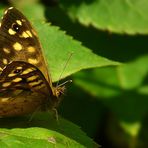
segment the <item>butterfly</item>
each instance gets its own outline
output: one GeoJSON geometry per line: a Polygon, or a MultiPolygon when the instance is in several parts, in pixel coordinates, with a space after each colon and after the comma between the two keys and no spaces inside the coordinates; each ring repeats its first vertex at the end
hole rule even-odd
{"type": "Polygon", "coordinates": [[[51,79],[46,65],[47,65],[43,56],[41,44],[40,43],[36,32],[33,28],[31,24],[28,20],[20,11],[13,7],[9,7],[4,13],[0,26],[0,117],[18,116],[32,113],[39,109],[40,111],[49,110],[55,110],[58,105],[60,101],[59,96],[64,92],[65,88],[64,86],[53,87],[51,79]]]}

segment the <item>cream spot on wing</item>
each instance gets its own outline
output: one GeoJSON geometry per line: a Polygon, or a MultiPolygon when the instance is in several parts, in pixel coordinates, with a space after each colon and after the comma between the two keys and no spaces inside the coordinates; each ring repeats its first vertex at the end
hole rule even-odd
{"type": "Polygon", "coordinates": [[[3,70],[0,66],[0,71],[2,71],[3,70]]]}
{"type": "Polygon", "coordinates": [[[10,98],[3,98],[2,97],[1,102],[5,102],[9,101],[10,98]]]}
{"type": "Polygon", "coordinates": [[[6,15],[8,11],[8,8],[5,12],[4,10],[4,14],[6,15]]]}
{"type": "Polygon", "coordinates": [[[35,48],[32,46],[30,46],[27,48],[28,52],[32,53],[35,52],[35,48]]]}
{"type": "Polygon", "coordinates": [[[23,50],[22,49],[22,45],[19,43],[17,42],[13,44],[13,48],[17,51],[23,50]]]}
{"type": "Polygon", "coordinates": [[[29,68],[25,70],[20,74],[22,75],[27,74],[33,71],[33,69],[29,68]]]}
{"type": "Polygon", "coordinates": [[[3,48],[3,51],[7,54],[11,53],[10,52],[10,49],[6,48],[3,48]]]}
{"type": "Polygon", "coordinates": [[[28,30],[25,32],[31,37],[32,37],[32,33],[28,30]]]}
{"type": "Polygon", "coordinates": [[[20,66],[15,69],[21,70],[23,68],[20,66]]]}
{"type": "Polygon", "coordinates": [[[11,82],[6,82],[2,84],[2,87],[7,87],[11,85],[11,82]]]}
{"type": "Polygon", "coordinates": [[[14,9],[13,8],[13,7],[9,7],[8,10],[14,9]]]}
{"type": "Polygon", "coordinates": [[[20,20],[16,20],[17,24],[20,24],[18,25],[22,26],[22,22],[20,20]]]}
{"type": "Polygon", "coordinates": [[[23,31],[21,35],[20,36],[20,37],[25,38],[27,38],[32,37],[32,33],[28,30],[27,31],[23,31]]]}
{"type": "Polygon", "coordinates": [[[8,11],[9,10],[13,9],[13,7],[9,7],[4,13],[6,15],[8,11]]]}
{"type": "Polygon", "coordinates": [[[8,60],[4,58],[3,60],[3,64],[7,65],[8,64],[8,60]]]}
{"type": "Polygon", "coordinates": [[[38,85],[42,83],[42,80],[40,80],[36,82],[31,82],[30,81],[29,86],[34,87],[32,86],[38,85]]]}
{"type": "Polygon", "coordinates": [[[22,81],[22,78],[16,78],[11,81],[15,82],[19,82],[22,81]]]}
{"type": "Polygon", "coordinates": [[[28,62],[31,64],[37,64],[38,62],[38,60],[36,59],[28,58],[28,62]]]}
{"type": "Polygon", "coordinates": [[[8,31],[9,34],[11,35],[15,35],[17,33],[15,31],[10,28],[8,31]]]}
{"type": "Polygon", "coordinates": [[[14,73],[10,73],[8,76],[8,77],[12,77],[18,75],[14,73]]]}
{"type": "Polygon", "coordinates": [[[1,24],[0,22],[0,26],[1,28],[1,24]]]}
{"type": "Polygon", "coordinates": [[[23,31],[21,36],[20,37],[26,38],[30,37],[27,33],[26,31],[23,31]]]}
{"type": "Polygon", "coordinates": [[[26,22],[26,20],[24,19],[22,19],[22,22],[26,22]]]}
{"type": "Polygon", "coordinates": [[[32,81],[37,79],[39,77],[36,75],[30,77],[29,78],[28,76],[27,81],[32,81]]]}

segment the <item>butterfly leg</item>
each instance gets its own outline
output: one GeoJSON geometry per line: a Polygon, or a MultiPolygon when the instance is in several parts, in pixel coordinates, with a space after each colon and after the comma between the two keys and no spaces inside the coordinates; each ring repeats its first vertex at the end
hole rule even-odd
{"type": "Polygon", "coordinates": [[[52,112],[56,120],[56,121],[60,121],[59,120],[58,112],[56,108],[54,108],[53,107],[52,112]]]}
{"type": "Polygon", "coordinates": [[[41,110],[41,106],[37,107],[37,108],[31,115],[28,121],[29,122],[31,122],[33,118],[34,118],[37,113],[37,112],[41,110]]]}

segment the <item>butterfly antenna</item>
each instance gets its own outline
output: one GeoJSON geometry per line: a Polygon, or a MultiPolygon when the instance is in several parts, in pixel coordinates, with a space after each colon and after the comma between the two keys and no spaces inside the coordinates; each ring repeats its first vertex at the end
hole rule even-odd
{"type": "Polygon", "coordinates": [[[57,82],[56,87],[59,87],[64,85],[68,83],[71,83],[72,81],[73,80],[68,80],[65,82],[59,85],[60,80],[63,74],[64,73],[67,66],[73,54],[73,52],[71,53],[70,54],[63,68],[63,70],[60,75],[59,77],[59,81],[57,82]]]}
{"type": "Polygon", "coordinates": [[[72,83],[72,80],[69,80],[65,81],[65,82],[58,85],[56,86],[59,87],[60,87],[68,83],[72,83]]]}

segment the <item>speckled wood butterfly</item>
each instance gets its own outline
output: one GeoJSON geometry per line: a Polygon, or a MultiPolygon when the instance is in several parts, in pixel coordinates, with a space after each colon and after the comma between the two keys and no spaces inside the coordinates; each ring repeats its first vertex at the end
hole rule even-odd
{"type": "Polygon", "coordinates": [[[45,110],[49,109],[54,110],[58,105],[60,100],[59,97],[64,90],[64,86],[54,87],[52,85],[51,79],[49,76],[47,68],[42,52],[41,46],[36,33],[32,27],[30,23],[24,15],[19,11],[15,8],[11,7],[5,11],[1,22],[0,31],[0,117],[5,117],[22,115],[32,113],[38,109],[45,110]]]}

